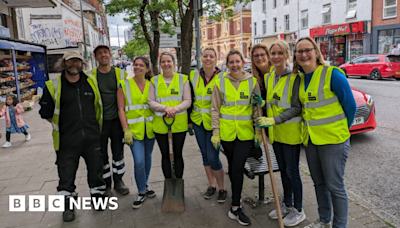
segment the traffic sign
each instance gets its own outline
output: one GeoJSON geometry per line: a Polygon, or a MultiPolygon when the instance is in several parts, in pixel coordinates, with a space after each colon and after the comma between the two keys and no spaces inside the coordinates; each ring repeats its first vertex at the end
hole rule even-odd
{"type": "Polygon", "coordinates": [[[160,33],[160,43],[159,47],[162,48],[167,48],[180,47],[181,45],[181,28],[179,27],[172,27],[170,28],[176,32],[174,33],[176,34],[172,35],[165,33],[160,33]]]}

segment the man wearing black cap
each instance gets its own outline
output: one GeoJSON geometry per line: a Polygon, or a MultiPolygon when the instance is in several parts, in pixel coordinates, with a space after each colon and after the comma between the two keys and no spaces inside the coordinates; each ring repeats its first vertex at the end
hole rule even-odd
{"type": "Polygon", "coordinates": [[[101,149],[103,156],[103,178],[106,183],[106,195],[111,197],[111,171],[108,154],[108,139],[111,138],[112,164],[112,175],[114,183],[114,189],[121,194],[125,195],[129,193],[129,188],[125,186],[122,177],[125,172],[123,136],[124,136],[118,114],[117,95],[118,84],[120,80],[126,79],[127,74],[124,70],[111,66],[110,62],[112,57],[109,47],[105,45],[99,45],[94,50],[94,55],[99,64],[97,68],[92,69],[90,73],[97,80],[103,103],[103,116],[104,120],[101,138],[101,149]]]}
{"type": "Polygon", "coordinates": [[[79,163],[80,156],[83,157],[87,166],[87,178],[90,189],[91,196],[97,198],[101,198],[105,195],[106,185],[102,178],[103,168],[103,162],[100,147],[100,141],[102,122],[102,114],[103,110],[100,93],[95,79],[87,75],[82,71],[83,63],[83,57],[78,51],[69,51],[57,62],[58,66],[62,72],[60,76],[53,80],[46,81],[46,86],[43,91],[43,95],[39,103],[41,106],[39,113],[43,119],[45,119],[52,124],[53,129],[52,133],[59,178],[59,184],[57,188],[58,194],[65,196],[65,210],[63,214],[63,219],[66,223],[75,219],[74,207],[70,207],[71,197],[77,199],[76,187],[74,183],[79,163]]]}

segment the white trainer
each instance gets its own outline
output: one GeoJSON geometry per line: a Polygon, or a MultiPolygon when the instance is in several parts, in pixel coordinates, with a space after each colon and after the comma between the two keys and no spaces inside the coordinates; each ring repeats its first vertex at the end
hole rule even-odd
{"type": "MultiPolygon", "coordinates": [[[[281,215],[283,219],[287,214],[289,214],[291,210],[291,207],[287,207],[282,201],[280,207],[281,211],[281,215]]],[[[274,210],[269,213],[269,217],[272,219],[278,219],[278,217],[276,209],[274,210]]]]}
{"type": "Polygon", "coordinates": [[[31,135],[28,133],[29,134],[25,136],[25,140],[28,141],[31,139],[31,135]]]}
{"type": "Polygon", "coordinates": [[[11,142],[6,142],[5,145],[4,143],[2,147],[4,148],[11,147],[11,142]]]}
{"type": "Polygon", "coordinates": [[[300,213],[296,208],[293,207],[290,213],[286,215],[283,219],[283,224],[286,226],[290,227],[295,226],[302,222],[306,219],[306,216],[304,212],[304,208],[300,213]]]}

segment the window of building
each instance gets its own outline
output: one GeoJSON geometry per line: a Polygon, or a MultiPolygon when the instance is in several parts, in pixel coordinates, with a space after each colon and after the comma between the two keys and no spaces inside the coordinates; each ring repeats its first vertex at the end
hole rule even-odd
{"type": "Polygon", "coordinates": [[[348,6],[346,19],[348,19],[355,18],[356,16],[356,10],[357,4],[357,0],[348,0],[348,6]]]}
{"type": "Polygon", "coordinates": [[[1,14],[0,12],[0,26],[6,27],[6,18],[5,14],[1,14]]]}
{"type": "Polygon", "coordinates": [[[273,18],[273,23],[274,33],[278,32],[277,31],[277,18],[273,18]]]}
{"type": "Polygon", "coordinates": [[[254,22],[254,35],[257,35],[257,24],[258,23],[254,22]]]}
{"type": "Polygon", "coordinates": [[[301,27],[303,28],[307,28],[308,26],[308,10],[303,10],[305,11],[301,11],[301,27]]]}
{"type": "Polygon", "coordinates": [[[384,0],[383,3],[383,19],[392,18],[397,16],[397,0],[384,0]]]}
{"type": "Polygon", "coordinates": [[[277,0],[273,0],[273,8],[276,8],[277,6],[277,0]]]}
{"type": "Polygon", "coordinates": [[[289,4],[289,0],[285,0],[285,4],[289,4]]]}
{"type": "Polygon", "coordinates": [[[284,17],[285,25],[285,31],[289,31],[290,30],[289,25],[289,15],[285,15],[284,17]]]}
{"type": "Polygon", "coordinates": [[[18,34],[20,39],[25,40],[24,25],[23,21],[22,10],[20,9],[16,9],[17,16],[18,30],[18,34]]]}
{"type": "Polygon", "coordinates": [[[228,15],[227,13],[225,20],[225,24],[226,32],[228,32],[229,26],[228,15]]]}
{"type": "Polygon", "coordinates": [[[265,11],[266,11],[266,0],[263,0],[262,3],[262,10],[265,11]]]}
{"type": "Polygon", "coordinates": [[[266,20],[262,21],[263,30],[263,34],[266,34],[266,20]]]}
{"type": "Polygon", "coordinates": [[[322,12],[321,12],[323,16],[323,24],[330,24],[331,22],[331,5],[329,4],[325,5],[324,4],[323,8],[322,12]]]}

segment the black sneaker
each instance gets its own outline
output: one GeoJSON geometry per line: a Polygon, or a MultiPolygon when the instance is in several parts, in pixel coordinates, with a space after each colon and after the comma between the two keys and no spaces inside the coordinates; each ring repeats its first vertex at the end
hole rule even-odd
{"type": "Polygon", "coordinates": [[[251,224],[251,220],[244,214],[242,208],[240,207],[235,211],[231,208],[228,214],[229,218],[236,220],[240,223],[239,224],[246,226],[251,224]]]}
{"type": "Polygon", "coordinates": [[[212,197],[215,193],[216,192],[216,188],[215,187],[211,187],[211,185],[204,194],[205,195],[203,195],[205,199],[209,199],[212,198],[212,197]]]}
{"type": "Polygon", "coordinates": [[[146,196],[150,198],[152,198],[156,196],[156,192],[155,194],[154,190],[152,190],[147,184],[146,186],[146,196]]]}
{"type": "MultiPolygon", "coordinates": [[[[63,214],[63,221],[66,222],[70,222],[74,220],[75,218],[74,207],[70,208],[70,200],[71,196],[66,196],[65,199],[65,206],[63,214]]],[[[76,201],[77,198],[78,197],[74,197],[76,201]]]]}
{"type": "Polygon", "coordinates": [[[128,192],[130,192],[128,187],[126,186],[125,185],[123,181],[121,180],[118,182],[114,183],[114,189],[119,193],[123,195],[126,195],[130,193],[128,192]]]}
{"type": "Polygon", "coordinates": [[[224,203],[227,199],[227,190],[219,190],[217,201],[219,203],[224,203]]]}
{"type": "Polygon", "coordinates": [[[113,196],[111,190],[111,188],[109,187],[107,187],[104,194],[102,194],[106,197],[112,197],[113,196]]]}
{"type": "Polygon", "coordinates": [[[132,205],[132,208],[136,209],[141,207],[146,198],[146,194],[139,194],[136,200],[132,205]]]}

